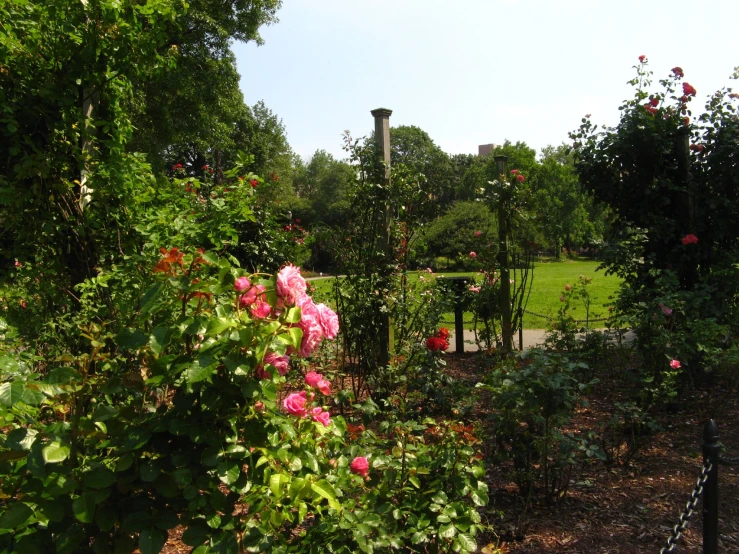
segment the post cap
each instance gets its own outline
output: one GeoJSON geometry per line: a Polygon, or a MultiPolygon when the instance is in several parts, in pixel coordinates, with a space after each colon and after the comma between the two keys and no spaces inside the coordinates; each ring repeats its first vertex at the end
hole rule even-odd
{"type": "Polygon", "coordinates": [[[718,428],[716,424],[713,419],[709,419],[706,423],[704,427],[703,437],[705,442],[710,443],[715,443],[719,441],[719,435],[718,428]]]}
{"type": "Polygon", "coordinates": [[[378,109],[371,110],[371,114],[375,117],[390,117],[392,113],[392,110],[385,108],[376,108],[378,109]]]}

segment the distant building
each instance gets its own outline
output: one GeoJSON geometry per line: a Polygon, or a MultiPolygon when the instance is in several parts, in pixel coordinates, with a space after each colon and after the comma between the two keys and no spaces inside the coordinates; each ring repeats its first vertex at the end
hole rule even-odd
{"type": "Polygon", "coordinates": [[[479,145],[478,148],[478,156],[483,157],[487,156],[494,150],[499,146],[495,144],[485,144],[483,145],[479,145]]]}

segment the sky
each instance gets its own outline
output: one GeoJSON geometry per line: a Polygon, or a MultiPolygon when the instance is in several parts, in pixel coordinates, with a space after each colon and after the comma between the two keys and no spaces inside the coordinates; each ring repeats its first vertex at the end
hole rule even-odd
{"type": "Polygon", "coordinates": [[[714,90],[739,83],[728,79],[739,62],[739,0],[712,0],[703,4],[693,1],[567,0],[284,0],[278,23],[261,29],[264,45],[238,43],[234,46],[244,99],[250,106],[261,100],[283,121],[291,148],[306,160],[320,148],[343,160],[342,133],[348,129],[354,138],[366,136],[373,128],[372,108],[391,108],[390,126],[413,125],[420,127],[448,154],[475,153],[480,144],[524,141],[536,150],[565,142],[586,113],[598,124],[616,125],[619,115],[618,106],[634,93],[627,81],[634,77],[639,55],[646,54],[649,68],[654,72],[653,91],[660,90],[658,80],[667,76],[673,66],[683,67],[686,80],[699,91],[693,105],[695,114],[714,90]]]}

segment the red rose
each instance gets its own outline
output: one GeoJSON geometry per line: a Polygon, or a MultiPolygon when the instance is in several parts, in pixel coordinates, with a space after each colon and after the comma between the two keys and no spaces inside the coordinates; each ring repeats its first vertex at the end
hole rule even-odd
{"type": "Polygon", "coordinates": [[[683,84],[683,91],[685,95],[690,96],[695,96],[697,93],[696,89],[688,83],[686,82],[684,83],[683,84]]]}
{"type": "Polygon", "coordinates": [[[654,97],[650,99],[650,104],[654,107],[656,108],[657,107],[659,103],[659,99],[655,97],[654,97]]]}
{"type": "Polygon", "coordinates": [[[646,55],[640,55],[638,58],[641,63],[644,63],[646,59],[646,55]]]}
{"type": "Polygon", "coordinates": [[[682,68],[678,67],[675,67],[671,70],[675,77],[679,77],[680,78],[684,77],[684,74],[682,68]]]}
{"type": "Polygon", "coordinates": [[[253,188],[257,187],[258,183],[258,181],[254,179],[251,179],[249,182],[252,187],[253,188]]]}
{"type": "Polygon", "coordinates": [[[525,177],[521,174],[517,174],[519,175],[516,175],[516,179],[519,183],[523,183],[525,181],[525,177]]]}

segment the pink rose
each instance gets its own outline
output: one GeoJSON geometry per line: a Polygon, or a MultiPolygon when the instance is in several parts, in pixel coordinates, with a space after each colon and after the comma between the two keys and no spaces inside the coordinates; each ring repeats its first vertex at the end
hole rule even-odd
{"type": "Polygon", "coordinates": [[[317,383],[316,388],[318,388],[320,392],[326,396],[329,396],[331,393],[330,387],[330,383],[328,380],[322,379],[317,383]]]}
{"type": "Polygon", "coordinates": [[[475,293],[479,293],[481,289],[481,287],[472,285],[469,288],[470,291],[475,293]]]}
{"type": "Polygon", "coordinates": [[[482,234],[482,232],[478,230],[479,231],[475,231],[474,235],[476,236],[474,237],[480,237],[482,234]]]}
{"type": "Polygon", "coordinates": [[[315,421],[322,423],[326,428],[331,424],[330,418],[330,414],[328,411],[324,411],[319,407],[315,407],[311,412],[311,418],[315,421]]]}
{"type": "Polygon", "coordinates": [[[682,244],[685,245],[694,244],[698,243],[698,238],[697,236],[692,234],[688,234],[681,239],[682,244]]]}
{"type": "Polygon", "coordinates": [[[312,387],[316,387],[318,382],[323,379],[323,375],[312,371],[305,375],[305,381],[307,385],[312,387]]]}
{"type": "Polygon", "coordinates": [[[251,284],[248,278],[243,276],[238,278],[234,281],[234,289],[238,292],[243,292],[249,288],[251,284]]]}
{"type": "Polygon", "coordinates": [[[320,344],[323,338],[324,334],[323,328],[321,324],[319,311],[313,302],[311,298],[304,294],[298,299],[296,306],[301,308],[302,315],[301,320],[298,325],[303,332],[303,336],[300,351],[301,356],[306,357],[310,355],[320,344]]]}
{"type": "Polygon", "coordinates": [[[257,299],[250,311],[254,318],[263,319],[269,316],[271,312],[271,307],[268,303],[261,299],[257,299]]]}
{"type": "Polygon", "coordinates": [[[678,369],[681,367],[681,363],[680,361],[676,359],[672,359],[670,362],[670,367],[673,369],[678,369]]]}
{"type": "Polygon", "coordinates": [[[239,301],[241,307],[247,307],[253,304],[262,293],[267,289],[262,285],[255,285],[248,290],[245,294],[241,295],[239,301]]]}
{"type": "Polygon", "coordinates": [[[517,182],[522,183],[525,181],[525,177],[523,175],[519,174],[515,176],[517,177],[516,178],[517,182]]]}
{"type": "Polygon", "coordinates": [[[338,333],[339,329],[339,322],[337,314],[330,308],[322,303],[316,306],[318,314],[318,320],[321,326],[324,336],[329,339],[334,339],[338,333]]]}
{"type": "Polygon", "coordinates": [[[478,257],[477,256],[476,252],[472,251],[473,252],[470,252],[469,256],[474,259],[474,258],[478,257]]]}
{"type": "Polygon", "coordinates": [[[278,371],[280,375],[284,375],[288,373],[289,367],[289,356],[281,356],[273,352],[268,352],[264,358],[264,363],[272,365],[278,371]]]}
{"type": "Polygon", "coordinates": [[[305,404],[307,400],[307,394],[304,390],[299,393],[291,393],[284,399],[283,404],[284,407],[287,412],[292,415],[303,418],[307,416],[307,411],[305,407],[305,404]]]}
{"type": "Polygon", "coordinates": [[[300,269],[290,264],[281,269],[277,276],[276,286],[277,294],[284,300],[287,305],[295,305],[297,301],[306,291],[306,282],[300,273],[300,269]]]}
{"type": "Polygon", "coordinates": [[[369,467],[369,462],[365,457],[359,456],[354,458],[354,459],[350,465],[350,469],[352,473],[359,475],[363,477],[368,475],[369,467]]]}

